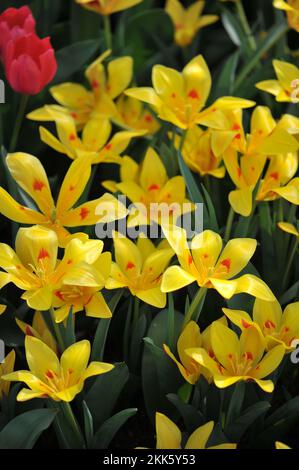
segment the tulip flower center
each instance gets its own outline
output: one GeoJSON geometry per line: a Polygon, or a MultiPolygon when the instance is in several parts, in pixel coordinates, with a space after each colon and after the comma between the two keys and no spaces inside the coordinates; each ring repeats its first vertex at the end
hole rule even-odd
{"type": "Polygon", "coordinates": [[[66,370],[61,369],[58,374],[54,371],[49,369],[44,373],[44,381],[40,383],[40,388],[45,391],[45,394],[48,395],[62,391],[68,388],[72,385],[74,385],[74,370],[70,368],[66,370]]]}

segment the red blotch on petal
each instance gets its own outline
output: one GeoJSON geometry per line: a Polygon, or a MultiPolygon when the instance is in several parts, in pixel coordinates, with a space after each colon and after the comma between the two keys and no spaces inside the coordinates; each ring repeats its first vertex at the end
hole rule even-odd
{"type": "Polygon", "coordinates": [[[126,270],[129,270],[135,268],[135,264],[132,262],[130,261],[127,263],[126,270]]]}
{"type": "Polygon", "coordinates": [[[41,249],[38,256],[38,261],[42,260],[43,259],[50,258],[50,256],[48,252],[45,248],[41,248],[41,249]]]}
{"type": "Polygon", "coordinates": [[[270,320],[267,320],[264,325],[265,327],[265,328],[269,329],[271,328],[275,328],[275,324],[270,320]]]}
{"type": "Polygon", "coordinates": [[[45,186],[45,185],[42,181],[36,180],[34,180],[33,187],[34,190],[37,191],[42,191],[42,190],[45,186]]]}
{"type": "Polygon", "coordinates": [[[153,184],[149,186],[148,189],[150,191],[159,190],[160,188],[161,187],[157,184],[153,184]]]}
{"type": "Polygon", "coordinates": [[[220,264],[224,266],[227,270],[227,272],[229,272],[231,267],[231,261],[228,257],[227,259],[224,259],[223,262],[222,260],[220,264]]]}
{"type": "Polygon", "coordinates": [[[194,89],[193,89],[189,91],[188,96],[189,97],[193,99],[197,99],[197,100],[199,99],[199,95],[197,91],[194,89]]]}
{"type": "Polygon", "coordinates": [[[250,327],[251,326],[248,322],[243,319],[242,318],[241,324],[242,322],[242,326],[246,329],[250,327]]]}
{"type": "Polygon", "coordinates": [[[83,220],[88,216],[90,212],[87,208],[83,207],[82,209],[81,207],[80,216],[81,220],[83,220]]]}

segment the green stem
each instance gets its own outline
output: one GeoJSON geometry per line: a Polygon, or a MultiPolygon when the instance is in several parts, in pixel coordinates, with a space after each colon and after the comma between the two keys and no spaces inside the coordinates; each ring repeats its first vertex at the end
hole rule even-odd
{"type": "Polygon", "coordinates": [[[109,15],[105,15],[103,16],[104,26],[104,33],[106,45],[107,49],[111,49],[112,51],[112,41],[111,22],[110,17],[109,15]]]}
{"type": "Polygon", "coordinates": [[[256,51],[257,49],[257,45],[249,24],[247,18],[242,2],[243,1],[237,1],[236,3],[236,7],[240,22],[246,35],[248,38],[248,42],[249,46],[252,51],[256,51]]]}
{"type": "Polygon", "coordinates": [[[230,209],[227,220],[226,225],[224,239],[224,240],[226,243],[229,239],[231,234],[233,221],[234,219],[234,215],[235,215],[234,211],[232,207],[230,207],[230,209]]]}
{"type": "Polygon", "coordinates": [[[51,306],[50,310],[50,314],[52,322],[53,329],[59,346],[61,352],[63,352],[65,350],[65,346],[63,338],[61,333],[59,324],[57,324],[55,320],[55,316],[53,308],[51,306]]]}
{"type": "Polygon", "coordinates": [[[241,71],[237,78],[235,82],[234,91],[235,93],[239,87],[243,85],[243,83],[246,78],[256,66],[260,60],[273,46],[288,30],[288,25],[284,23],[277,26],[275,24],[275,29],[272,34],[268,33],[268,39],[264,41],[264,42],[260,48],[252,58],[245,66],[241,71]]]}
{"type": "Polygon", "coordinates": [[[139,318],[139,306],[140,302],[138,297],[135,297],[134,301],[134,305],[133,322],[133,327],[135,327],[139,318]]]}
{"type": "Polygon", "coordinates": [[[22,124],[26,109],[29,97],[28,95],[21,95],[20,99],[19,108],[18,110],[14,128],[13,131],[9,147],[9,151],[10,153],[14,152],[18,143],[18,140],[22,124]]]}
{"type": "Polygon", "coordinates": [[[85,446],[83,435],[78,423],[74,415],[71,407],[69,403],[67,402],[63,402],[62,400],[61,405],[61,407],[66,418],[74,435],[76,442],[80,448],[84,448],[85,446]]]}
{"type": "Polygon", "coordinates": [[[171,293],[169,293],[168,296],[168,343],[170,348],[173,349],[175,341],[174,340],[175,335],[174,312],[174,304],[173,297],[171,293]]]}
{"type": "Polygon", "coordinates": [[[282,286],[282,290],[284,293],[289,276],[294,259],[296,254],[299,242],[299,238],[297,237],[295,241],[294,245],[291,251],[287,266],[285,272],[283,279],[282,286]]]}
{"type": "Polygon", "coordinates": [[[193,299],[188,310],[185,315],[183,326],[187,324],[192,320],[195,313],[201,302],[202,301],[203,301],[207,291],[207,287],[201,287],[193,299]]]}

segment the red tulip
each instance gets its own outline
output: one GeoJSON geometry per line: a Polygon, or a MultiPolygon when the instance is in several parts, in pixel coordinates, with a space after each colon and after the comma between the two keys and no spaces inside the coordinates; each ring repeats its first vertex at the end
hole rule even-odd
{"type": "Polygon", "coordinates": [[[22,94],[31,95],[37,94],[52,80],[56,73],[57,69],[57,64],[54,52],[50,42],[50,38],[41,39],[35,34],[30,34],[20,37],[14,40],[10,40],[6,47],[4,61],[6,75],[7,79],[14,91],[22,94]]]}
{"type": "Polygon", "coordinates": [[[4,11],[0,16],[0,57],[3,56],[4,51],[8,42],[12,39],[16,39],[21,36],[31,33],[35,33],[35,20],[29,7],[28,6],[24,6],[18,9],[14,8],[9,8],[4,11]]]}

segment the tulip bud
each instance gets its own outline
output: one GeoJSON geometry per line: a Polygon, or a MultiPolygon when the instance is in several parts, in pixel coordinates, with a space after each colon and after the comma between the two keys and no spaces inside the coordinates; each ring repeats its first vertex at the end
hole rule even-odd
{"type": "Polygon", "coordinates": [[[29,95],[33,95],[37,94],[52,80],[56,73],[57,69],[57,64],[54,52],[50,42],[50,38],[41,39],[35,34],[30,34],[20,37],[14,40],[10,40],[6,47],[4,61],[6,76],[9,83],[13,90],[19,93],[29,95]]]}
{"type": "Polygon", "coordinates": [[[35,20],[29,7],[28,6],[24,6],[18,9],[14,8],[9,8],[4,11],[0,16],[0,58],[2,58],[6,47],[10,40],[14,40],[20,37],[31,33],[35,33],[35,20]]]}

